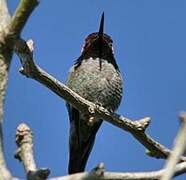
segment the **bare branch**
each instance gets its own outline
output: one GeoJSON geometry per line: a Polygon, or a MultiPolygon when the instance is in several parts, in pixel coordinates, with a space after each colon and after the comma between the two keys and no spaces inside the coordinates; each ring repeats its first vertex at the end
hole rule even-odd
{"type": "MultiPolygon", "coordinates": [[[[34,79],[42,84],[67,101],[75,107],[81,111],[88,112],[92,114],[92,116],[96,116],[96,117],[104,119],[114,125],[130,133],[142,144],[150,151],[150,155],[155,157],[160,158],[166,159],[170,154],[170,150],[166,148],[162,145],[157,142],[144,132],[146,128],[150,122],[150,118],[145,118],[142,120],[137,121],[133,121],[127,118],[117,114],[111,113],[105,109],[88,101],[81,97],[66,86],[53,77],[47,73],[34,63],[33,56],[33,43],[32,39],[27,42],[21,40],[17,42],[15,50],[18,56],[20,57],[23,68],[20,71],[21,73],[30,78],[34,79]]],[[[181,157],[181,161],[186,160],[186,157],[181,157]]]]}
{"type": "Polygon", "coordinates": [[[10,16],[8,11],[7,4],[6,0],[1,0],[0,3],[0,38],[2,35],[2,30],[3,32],[6,28],[10,20],[10,16]]]}
{"type": "Polygon", "coordinates": [[[33,151],[32,146],[33,148],[32,137],[32,133],[30,128],[25,124],[21,124],[17,127],[16,136],[16,143],[18,147],[15,157],[21,161],[23,161],[24,167],[27,174],[29,171],[33,171],[36,170],[36,166],[35,161],[33,157],[33,151]]]}
{"type": "Polygon", "coordinates": [[[16,40],[19,36],[28,18],[35,6],[36,5],[32,2],[36,2],[36,0],[22,0],[19,5],[12,19],[10,17],[7,6],[7,1],[5,0],[0,0],[0,172],[1,180],[7,180],[11,179],[11,175],[6,166],[3,150],[3,132],[2,128],[3,118],[3,109],[5,96],[6,92],[6,88],[8,80],[8,76],[9,68],[13,52],[13,48],[16,40]]]}
{"type": "MultiPolygon", "coordinates": [[[[119,172],[104,172],[104,174],[98,174],[93,171],[92,173],[92,171],[88,173],[89,172],[84,172],[70,175],[58,177],[49,178],[48,180],[87,180],[159,180],[165,172],[165,170],[158,170],[160,171],[142,172],[127,172],[123,173],[119,172]]],[[[182,162],[182,163],[176,165],[175,169],[174,176],[175,177],[182,174],[186,172],[186,162],[182,162]]],[[[19,180],[21,179],[15,178],[12,179],[15,180],[19,180]]]]}
{"type": "MultiPolygon", "coordinates": [[[[161,177],[165,172],[165,170],[158,170],[160,171],[144,172],[136,172],[124,173],[108,172],[104,172],[104,175],[100,176],[99,176],[96,174],[91,172],[89,173],[85,172],[83,173],[79,173],[71,175],[60,177],[51,178],[50,180],[75,180],[73,179],[80,180],[159,180],[161,177]]],[[[182,163],[176,165],[174,175],[174,177],[182,174],[186,172],[186,162],[182,162],[182,163]]]]}
{"type": "Polygon", "coordinates": [[[100,163],[93,169],[92,169],[91,173],[95,174],[96,175],[99,177],[104,176],[104,170],[105,172],[104,163],[100,163]]]}
{"type": "Polygon", "coordinates": [[[3,121],[3,108],[5,96],[7,80],[8,80],[8,75],[7,64],[4,60],[4,58],[0,56],[0,172],[2,179],[3,180],[9,180],[11,177],[10,173],[7,168],[6,165],[4,157],[3,146],[3,131],[2,127],[3,121]]]}
{"type": "Polygon", "coordinates": [[[7,82],[8,80],[8,71],[10,58],[12,53],[10,52],[5,52],[4,50],[5,48],[3,44],[4,38],[4,31],[6,31],[10,18],[9,12],[8,11],[7,4],[6,0],[1,0],[0,3],[0,170],[1,180],[9,180],[11,179],[11,175],[9,171],[6,166],[6,163],[4,158],[3,145],[3,132],[2,128],[3,118],[3,108],[5,96],[7,82]]]}
{"type": "Polygon", "coordinates": [[[176,164],[178,163],[180,156],[184,153],[186,144],[186,113],[182,113],[180,116],[181,123],[181,127],[178,133],[176,138],[174,147],[165,167],[165,172],[161,179],[162,180],[170,180],[172,177],[174,173],[176,164]]]}
{"type": "Polygon", "coordinates": [[[11,175],[8,169],[7,168],[6,163],[4,158],[3,145],[3,140],[2,127],[2,123],[0,123],[0,170],[1,180],[11,180],[11,175]]]}
{"type": "Polygon", "coordinates": [[[16,134],[16,141],[18,148],[14,158],[16,158],[23,162],[24,168],[27,175],[27,179],[30,180],[45,180],[49,175],[49,170],[47,169],[37,169],[33,154],[33,148],[32,133],[30,128],[25,124],[20,124],[17,129],[16,134]]]}
{"type": "Polygon", "coordinates": [[[8,73],[7,73],[9,65],[6,60],[6,54],[8,53],[4,53],[4,47],[3,43],[4,37],[4,31],[6,28],[9,22],[10,17],[9,14],[7,6],[6,0],[1,0],[0,3],[0,121],[2,121],[3,113],[3,105],[5,94],[6,87],[6,83],[8,78],[8,73]]]}
{"type": "MultiPolygon", "coordinates": [[[[16,158],[23,162],[24,167],[27,175],[27,179],[30,180],[44,180],[48,177],[49,173],[49,169],[38,169],[36,168],[36,164],[33,155],[33,149],[32,133],[30,128],[25,124],[22,124],[18,126],[16,134],[16,142],[18,146],[18,149],[16,154],[16,158]]],[[[165,169],[157,171],[147,172],[132,172],[128,173],[128,172],[124,173],[118,172],[119,173],[113,172],[105,172],[104,169],[104,164],[100,163],[90,172],[85,172],[59,177],[50,178],[49,180],[75,180],[73,179],[80,180],[159,180],[166,171],[165,169]]],[[[182,163],[176,165],[175,167],[174,176],[177,176],[186,172],[186,162],[182,162],[182,163]]],[[[19,180],[17,179],[15,178],[15,180],[19,180]]]]}
{"type": "Polygon", "coordinates": [[[11,34],[11,36],[13,36],[17,38],[20,34],[28,19],[35,8],[38,4],[39,3],[38,0],[21,0],[21,1],[18,6],[12,18],[10,23],[9,34],[11,34]]]}

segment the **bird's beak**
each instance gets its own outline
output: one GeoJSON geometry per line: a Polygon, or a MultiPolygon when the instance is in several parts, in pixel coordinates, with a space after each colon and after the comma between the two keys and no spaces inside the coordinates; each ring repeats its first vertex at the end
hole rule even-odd
{"type": "Polygon", "coordinates": [[[102,65],[102,46],[104,31],[104,13],[103,11],[101,19],[100,26],[98,34],[99,44],[99,56],[100,62],[99,60],[100,69],[101,71],[102,65]]]}
{"type": "Polygon", "coordinates": [[[104,11],[102,14],[100,25],[98,35],[99,33],[99,37],[102,37],[104,32],[104,11]]]}

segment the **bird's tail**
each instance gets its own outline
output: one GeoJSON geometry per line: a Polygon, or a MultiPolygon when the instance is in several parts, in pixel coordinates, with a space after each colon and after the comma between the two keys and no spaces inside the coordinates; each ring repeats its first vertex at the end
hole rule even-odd
{"type": "Polygon", "coordinates": [[[96,134],[102,122],[102,120],[99,121],[94,124],[95,125],[89,126],[83,119],[82,121],[77,119],[79,117],[79,113],[77,110],[73,109],[71,120],[70,118],[70,135],[69,144],[70,148],[69,157],[69,163],[68,170],[69,174],[77,173],[79,172],[83,172],[85,168],[88,158],[94,144],[96,134]],[[77,122],[79,122],[79,125],[77,125],[77,122]]]}

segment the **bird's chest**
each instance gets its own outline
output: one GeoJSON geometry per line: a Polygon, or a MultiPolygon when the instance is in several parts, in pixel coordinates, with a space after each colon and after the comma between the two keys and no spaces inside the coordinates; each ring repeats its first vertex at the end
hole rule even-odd
{"type": "Polygon", "coordinates": [[[104,106],[108,106],[105,104],[110,104],[113,99],[118,90],[119,92],[120,90],[122,85],[120,73],[116,70],[112,64],[102,59],[101,68],[99,59],[87,59],[89,60],[84,60],[81,64],[77,69],[73,67],[70,73],[67,84],[69,87],[81,96],[88,100],[93,102],[102,104],[104,106]]]}

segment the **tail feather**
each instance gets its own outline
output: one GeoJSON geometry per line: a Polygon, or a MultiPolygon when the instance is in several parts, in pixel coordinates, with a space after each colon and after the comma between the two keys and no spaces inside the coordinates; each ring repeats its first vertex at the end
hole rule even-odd
{"type": "Polygon", "coordinates": [[[94,143],[95,137],[93,139],[89,139],[91,140],[85,144],[85,143],[80,146],[84,148],[83,149],[79,149],[79,147],[78,147],[74,144],[70,145],[70,154],[69,165],[68,170],[70,175],[71,174],[81,172],[83,172],[85,169],[86,164],[90,153],[92,149],[94,143]]]}
{"type": "Polygon", "coordinates": [[[70,121],[70,134],[69,145],[70,150],[69,163],[68,170],[69,174],[77,173],[79,172],[83,172],[85,168],[88,158],[93,147],[96,135],[97,132],[102,122],[102,120],[101,120],[97,122],[92,126],[88,126],[85,121],[81,121],[79,118],[79,111],[74,108],[69,108],[68,106],[70,121]],[[82,122],[83,124],[83,130],[82,127],[82,122]],[[79,125],[78,126],[78,127],[75,126],[79,125]],[[82,129],[83,131],[83,132],[81,131],[82,129]]]}

